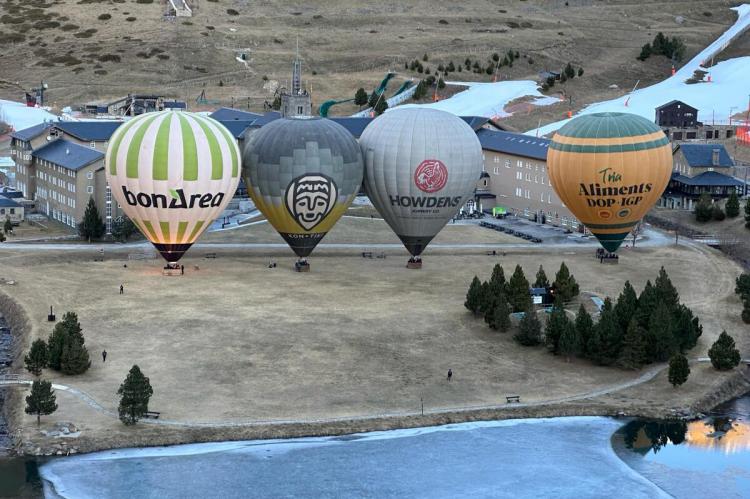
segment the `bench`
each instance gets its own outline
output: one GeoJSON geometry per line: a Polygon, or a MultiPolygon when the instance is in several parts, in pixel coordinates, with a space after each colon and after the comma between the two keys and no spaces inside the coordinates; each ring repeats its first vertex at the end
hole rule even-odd
{"type": "Polygon", "coordinates": [[[160,414],[160,412],[154,411],[145,411],[143,415],[144,418],[157,419],[159,418],[160,414]]]}
{"type": "Polygon", "coordinates": [[[365,258],[373,258],[373,253],[371,252],[362,252],[362,257],[365,258]]]}
{"type": "Polygon", "coordinates": [[[487,251],[486,254],[488,256],[496,256],[497,253],[496,250],[490,250],[492,251],[487,251]]]}
{"type": "Polygon", "coordinates": [[[216,257],[216,253],[207,253],[205,256],[206,259],[215,259],[216,257]]]}
{"type": "Polygon", "coordinates": [[[520,396],[516,395],[507,395],[506,398],[506,403],[520,403],[520,396]]]}

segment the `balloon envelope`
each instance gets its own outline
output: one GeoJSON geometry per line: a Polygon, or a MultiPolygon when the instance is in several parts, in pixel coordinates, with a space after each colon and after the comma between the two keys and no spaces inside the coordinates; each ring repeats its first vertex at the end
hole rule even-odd
{"type": "Polygon", "coordinates": [[[672,152],[668,139],[662,130],[651,121],[636,115],[624,113],[596,113],[577,117],[561,128],[554,136],[549,146],[547,162],[551,184],[566,207],[595,235],[606,250],[615,252],[632,229],[658,200],[668,184],[672,169],[672,152]]]}
{"type": "Polygon", "coordinates": [[[363,132],[360,142],[365,160],[365,188],[373,204],[412,255],[417,256],[472,195],[483,168],[482,148],[474,130],[461,119],[449,113],[426,108],[397,108],[376,118],[363,132]]]}
{"type": "Polygon", "coordinates": [[[118,128],[112,136],[105,158],[106,175],[112,195],[126,214],[168,262],[176,262],[210,224],[222,213],[234,194],[238,184],[240,172],[240,153],[234,138],[221,124],[210,118],[187,112],[166,111],[143,114],[130,120],[118,128]]]}
{"type": "Polygon", "coordinates": [[[358,192],[362,182],[363,164],[360,148],[354,137],[342,126],[330,120],[318,118],[292,118],[275,120],[249,135],[243,153],[243,173],[249,194],[255,204],[298,256],[306,257],[346,211],[358,192]]]}

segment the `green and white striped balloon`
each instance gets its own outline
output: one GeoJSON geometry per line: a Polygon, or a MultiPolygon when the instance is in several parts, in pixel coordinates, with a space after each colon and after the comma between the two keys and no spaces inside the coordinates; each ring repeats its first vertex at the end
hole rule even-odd
{"type": "Polygon", "coordinates": [[[125,213],[169,262],[176,262],[200,235],[223,211],[236,191],[240,174],[240,153],[234,138],[219,122],[208,117],[181,111],[166,111],[139,115],[124,124],[112,135],[105,159],[106,174],[113,196],[125,213]]]}

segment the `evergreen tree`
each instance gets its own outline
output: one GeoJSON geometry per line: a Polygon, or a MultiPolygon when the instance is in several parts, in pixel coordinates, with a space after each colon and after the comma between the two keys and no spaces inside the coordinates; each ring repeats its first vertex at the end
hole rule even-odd
{"type": "Polygon", "coordinates": [[[479,313],[481,298],[481,283],[476,275],[474,276],[467,293],[465,302],[464,306],[475,315],[479,313]]]}
{"type": "Polygon", "coordinates": [[[445,82],[442,77],[440,77],[437,82],[437,88],[440,89],[444,89],[446,85],[445,82]]]}
{"type": "Polygon", "coordinates": [[[566,320],[559,342],[559,353],[564,356],[569,361],[570,357],[581,355],[582,351],[582,345],[581,338],[574,323],[566,316],[566,320]]]}
{"type": "Polygon", "coordinates": [[[709,194],[704,192],[704,193],[700,195],[699,199],[694,208],[694,213],[698,222],[706,222],[711,220],[713,216],[713,207],[711,198],[709,194]]]}
{"type": "Polygon", "coordinates": [[[736,191],[732,191],[725,205],[726,216],[730,218],[734,218],[738,216],[740,212],[740,208],[738,196],[736,191]]]}
{"type": "Polygon", "coordinates": [[[723,330],[721,334],[713,344],[709,350],[708,354],[714,368],[718,370],[728,370],[737,366],[740,361],[740,354],[738,349],[736,348],[734,339],[723,330]]]}
{"type": "Polygon", "coordinates": [[[6,216],[6,219],[4,223],[3,230],[5,234],[8,234],[13,231],[13,227],[9,216],[6,216]]]}
{"type": "Polygon", "coordinates": [[[91,364],[88,352],[86,348],[81,342],[73,338],[64,345],[60,362],[62,372],[67,375],[83,374],[89,368],[91,364]]]}
{"type": "Polygon", "coordinates": [[[736,278],[736,282],[735,293],[739,296],[741,300],[746,301],[750,300],[750,273],[744,273],[736,278]]]}
{"type": "Polygon", "coordinates": [[[379,116],[383,114],[388,108],[388,106],[387,102],[385,98],[380,98],[377,102],[374,108],[375,114],[379,116]]]}
{"type": "Polygon", "coordinates": [[[427,54],[425,53],[423,56],[422,60],[425,62],[427,62],[429,59],[427,54]]]}
{"type": "Polygon", "coordinates": [[[564,70],[563,74],[569,79],[571,79],[575,77],[575,71],[570,62],[569,61],[564,69],[564,70]]]}
{"type": "Polygon", "coordinates": [[[674,330],[673,330],[678,347],[682,353],[694,347],[702,333],[702,327],[698,318],[694,316],[691,310],[681,303],[673,313],[674,321],[674,330]]]}
{"type": "Polygon", "coordinates": [[[593,331],[594,324],[590,314],[586,310],[583,304],[581,304],[575,319],[575,327],[580,341],[581,351],[581,355],[587,356],[588,352],[587,346],[593,331]]]}
{"type": "Polygon", "coordinates": [[[669,382],[675,387],[684,384],[687,380],[690,373],[690,370],[687,358],[681,354],[675,354],[670,358],[668,376],[669,382]]]}
{"type": "Polygon", "coordinates": [[[533,287],[538,288],[545,288],[550,286],[548,279],[545,273],[542,265],[540,265],[536,277],[533,287]]]}
{"type": "Polygon", "coordinates": [[[495,62],[498,62],[499,60],[499,55],[496,51],[492,56],[492,60],[495,62]]]}
{"type": "Polygon", "coordinates": [[[62,370],[62,359],[65,348],[72,343],[78,343],[82,348],[84,344],[84,339],[81,327],[76,314],[73,312],[66,312],[61,321],[56,324],[47,342],[48,366],[53,369],[58,370],[62,370]]]}
{"type": "Polygon", "coordinates": [[[648,335],[649,343],[647,347],[648,358],[653,361],[666,361],[675,353],[679,350],[674,333],[674,329],[671,315],[667,306],[663,303],[659,303],[655,309],[649,321],[648,330],[648,335]]]}
{"type": "Polygon", "coordinates": [[[47,367],[47,346],[44,340],[40,339],[36,339],[32,344],[28,354],[24,358],[25,367],[28,371],[36,376],[40,375],[43,368],[47,367]]]}
{"type": "Polygon", "coordinates": [[[615,314],[609,298],[605,298],[605,305],[602,309],[599,321],[595,326],[591,337],[587,346],[590,358],[595,362],[601,365],[612,365],[618,359],[622,346],[622,334],[615,314]]]}
{"type": "Polygon", "coordinates": [[[579,68],[577,73],[578,77],[581,77],[584,73],[584,69],[581,67],[579,68]]]}
{"type": "Polygon", "coordinates": [[[749,197],[746,201],[744,209],[744,213],[745,213],[744,217],[746,224],[745,222],[745,227],[749,229],[750,229],[750,199],[749,197]]]}
{"type": "Polygon", "coordinates": [[[368,101],[367,105],[373,109],[380,98],[380,94],[376,93],[378,92],[373,91],[369,96],[368,101]]]}
{"type": "Polygon", "coordinates": [[[716,221],[722,221],[726,219],[726,215],[724,211],[716,204],[714,204],[712,210],[712,219],[716,221]]]}
{"type": "Polygon", "coordinates": [[[663,55],[665,52],[665,48],[667,44],[667,39],[662,32],[658,32],[653,41],[652,48],[652,53],[663,55]]]}
{"type": "Polygon", "coordinates": [[[520,265],[516,265],[514,272],[509,281],[507,287],[508,291],[507,296],[509,302],[514,312],[518,312],[532,309],[532,301],[529,284],[520,265]]]}
{"type": "Polygon", "coordinates": [[[78,230],[79,234],[82,238],[87,239],[89,243],[94,239],[99,239],[104,235],[105,227],[94,201],[93,198],[90,198],[87,205],[82,221],[78,225],[78,230]]]}
{"type": "Polygon", "coordinates": [[[32,382],[31,393],[26,398],[26,403],[25,414],[35,414],[37,417],[37,423],[39,426],[41,415],[47,415],[51,414],[57,410],[56,397],[52,389],[52,385],[50,381],[40,380],[32,382]]]}
{"type": "Polygon", "coordinates": [[[117,392],[121,397],[118,409],[119,418],[125,425],[134,425],[148,410],[148,406],[149,400],[153,393],[148,377],[144,376],[138,366],[134,365],[129,372],[126,378],[119,388],[117,392]]]}
{"type": "Polygon", "coordinates": [[[453,72],[456,70],[456,66],[455,66],[453,61],[450,61],[446,68],[446,71],[449,72],[453,72]]]}
{"type": "Polygon", "coordinates": [[[679,304],[679,294],[669,278],[663,266],[662,266],[656,279],[654,285],[658,302],[664,304],[671,313],[676,310],[679,304]]]}
{"type": "Polygon", "coordinates": [[[641,49],[640,55],[636,58],[641,61],[645,61],[648,57],[649,58],[652,52],[651,44],[650,43],[646,43],[641,49]]]}
{"type": "Polygon", "coordinates": [[[545,343],[549,351],[556,355],[559,354],[559,347],[560,339],[566,327],[569,320],[564,309],[564,305],[559,295],[555,300],[549,319],[547,322],[545,330],[545,343]]]}
{"type": "Polygon", "coordinates": [[[360,106],[360,107],[368,103],[368,97],[369,97],[367,93],[364,89],[360,87],[356,92],[354,97],[354,101],[356,105],[360,106]]]}
{"type": "Polygon", "coordinates": [[[123,216],[122,221],[115,221],[112,226],[112,235],[115,240],[122,242],[126,242],[132,235],[138,231],[138,230],[130,218],[123,216]]]}
{"type": "Polygon", "coordinates": [[[657,292],[649,280],[638,298],[638,308],[636,313],[636,317],[640,326],[647,329],[650,318],[658,303],[657,292]]]}
{"type": "Polygon", "coordinates": [[[511,327],[510,314],[511,310],[504,295],[500,295],[495,302],[492,317],[492,321],[490,324],[490,328],[505,332],[511,327]]]}
{"type": "Polygon", "coordinates": [[[553,287],[557,296],[561,296],[564,302],[567,302],[571,300],[579,294],[579,286],[574,278],[570,273],[568,268],[564,262],[562,262],[560,268],[557,273],[553,285],[553,287]]]}
{"type": "Polygon", "coordinates": [[[486,314],[486,312],[494,307],[495,301],[495,297],[492,292],[489,283],[486,281],[481,284],[480,291],[480,297],[479,312],[482,314],[486,314]]]}
{"type": "Polygon", "coordinates": [[[629,281],[626,281],[623,290],[619,296],[615,305],[614,310],[620,327],[623,332],[627,330],[630,322],[635,315],[638,307],[638,301],[636,293],[629,281]]]}
{"type": "Polygon", "coordinates": [[[626,369],[637,369],[647,362],[646,351],[646,339],[644,335],[644,331],[638,324],[636,319],[634,317],[629,321],[623,341],[622,349],[617,364],[626,369]]]}
{"type": "Polygon", "coordinates": [[[490,281],[490,286],[494,295],[507,294],[507,283],[504,274],[504,269],[500,264],[496,264],[493,269],[490,281]]]}
{"type": "Polygon", "coordinates": [[[745,324],[750,324],[750,301],[745,301],[743,304],[743,309],[741,314],[741,318],[745,324]]]}
{"type": "Polygon", "coordinates": [[[514,339],[520,344],[524,346],[535,346],[541,344],[541,325],[535,312],[530,306],[524,313],[524,315],[519,324],[519,331],[514,335],[514,339]]]}

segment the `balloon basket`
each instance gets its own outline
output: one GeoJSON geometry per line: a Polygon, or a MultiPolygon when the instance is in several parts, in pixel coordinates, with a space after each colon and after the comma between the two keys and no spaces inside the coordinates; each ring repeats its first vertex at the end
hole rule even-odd
{"type": "Polygon", "coordinates": [[[422,263],[421,259],[419,260],[410,259],[407,263],[406,267],[409,269],[421,269],[422,267],[422,263]]]}
{"type": "Polygon", "coordinates": [[[180,276],[184,274],[183,268],[181,265],[174,263],[169,263],[163,267],[162,271],[162,275],[167,276],[180,276]]]}
{"type": "Polygon", "coordinates": [[[310,264],[306,261],[297,261],[294,266],[294,270],[297,272],[309,272],[310,270],[310,264]]]}

